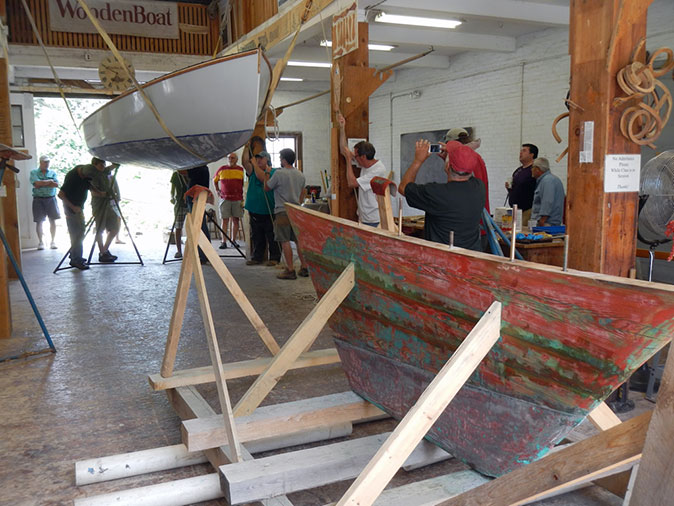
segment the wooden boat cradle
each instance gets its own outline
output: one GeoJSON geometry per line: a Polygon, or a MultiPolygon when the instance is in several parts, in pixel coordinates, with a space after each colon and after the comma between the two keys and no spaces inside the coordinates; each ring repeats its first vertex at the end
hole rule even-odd
{"type": "Polygon", "coordinates": [[[349,435],[354,423],[387,417],[382,411],[350,392],[259,408],[260,403],[288,369],[338,362],[334,349],[307,351],[324,325],[354,285],[354,269],[349,265],[281,349],[199,227],[206,203],[206,191],[197,198],[194,212],[188,216],[186,253],[181,269],[161,373],[148,376],[153,390],[165,390],[174,409],[182,419],[183,444],[90,460],[76,463],[76,484],[83,485],[209,461],[218,472],[186,479],[75,500],[75,505],[116,504],[145,500],[144,504],[183,504],[225,497],[233,504],[257,500],[266,505],[292,505],[285,493],[358,477],[337,505],[380,504],[392,505],[427,504],[457,505],[468,504],[523,504],[586,486],[592,481],[641,467],[641,471],[632,473],[624,504],[640,505],[672,493],[673,485],[659,483],[658,464],[671,450],[674,428],[674,359],[667,362],[655,411],[622,423],[604,403],[588,416],[603,433],[560,448],[542,459],[491,481],[474,471],[462,471],[381,492],[401,466],[410,469],[452,457],[437,447],[419,442],[500,335],[500,303],[494,303],[390,436],[379,435],[253,460],[250,453],[349,435]],[[274,357],[222,365],[201,267],[198,261],[197,244],[201,248],[274,357]],[[173,367],[192,273],[195,278],[212,361],[212,366],[173,372],[173,367]],[[225,380],[252,375],[259,375],[244,397],[232,409],[225,380]],[[193,385],[216,381],[222,414],[216,414],[193,385]],[[303,462],[292,472],[287,471],[289,463],[303,462]],[[344,471],[344,455],[353,465],[344,471]],[[366,467],[374,449],[385,440],[366,467]],[[361,450],[354,459],[354,446],[361,450]]]}

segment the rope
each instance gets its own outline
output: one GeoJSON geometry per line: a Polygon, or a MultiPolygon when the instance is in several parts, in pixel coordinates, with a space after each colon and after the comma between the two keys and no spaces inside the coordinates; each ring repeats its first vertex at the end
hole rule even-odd
{"type": "Polygon", "coordinates": [[[620,130],[624,137],[639,145],[647,145],[655,149],[654,143],[659,137],[670,116],[672,108],[672,96],[667,87],[657,78],[662,76],[674,68],[674,52],[668,48],[659,48],[651,56],[647,64],[635,61],[636,56],[646,40],[642,39],[635,48],[632,58],[633,62],[618,71],[616,78],[619,87],[628,96],[615,99],[614,106],[618,106],[639,98],[639,103],[626,108],[623,112],[620,121],[620,130]],[[656,59],[660,54],[664,54],[668,57],[665,63],[659,70],[655,70],[653,66],[656,59]]]}
{"type": "Polygon", "coordinates": [[[279,128],[277,109],[270,104],[268,108],[272,115],[273,123],[273,135],[269,137],[269,132],[265,129],[267,134],[267,138],[272,142],[279,139],[280,133],[280,126],[279,128]]]}
{"type": "Polygon", "coordinates": [[[187,152],[203,161],[204,163],[208,163],[208,160],[180,141],[171,131],[161,117],[158,111],[136,79],[134,74],[129,70],[124,59],[117,49],[114,43],[104,29],[93,15],[85,1],[86,0],[77,0],[96,29],[108,46],[118,62],[133,82],[135,88],[142,97],[144,101],[155,117],[157,121],[166,134],[179,146],[187,152]]]}
{"type": "Polygon", "coordinates": [[[42,50],[46,58],[58,87],[59,92],[65,104],[74,126],[81,138],[82,135],[78,126],[63,90],[64,85],[58,76],[56,71],[47,52],[46,48],[40,35],[31,12],[25,0],[21,0],[25,11],[32,28],[34,34],[39,43],[42,50]]]}

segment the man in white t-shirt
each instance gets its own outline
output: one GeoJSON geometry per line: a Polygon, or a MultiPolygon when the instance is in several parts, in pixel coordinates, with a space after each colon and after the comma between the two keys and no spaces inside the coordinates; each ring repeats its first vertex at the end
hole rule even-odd
{"type": "Polygon", "coordinates": [[[370,181],[377,176],[386,178],[389,174],[383,163],[375,158],[375,147],[367,141],[361,141],[354,146],[354,151],[349,150],[345,134],[345,118],[339,113],[338,120],[340,131],[340,149],[347,162],[347,183],[350,188],[358,189],[357,194],[359,221],[363,224],[375,227],[379,225],[380,218],[376,196],[370,187],[370,181]],[[352,166],[354,164],[361,168],[360,176],[356,179],[352,166]]]}

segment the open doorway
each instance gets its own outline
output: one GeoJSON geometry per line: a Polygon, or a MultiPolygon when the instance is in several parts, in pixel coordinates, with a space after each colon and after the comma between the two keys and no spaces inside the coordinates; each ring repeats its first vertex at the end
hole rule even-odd
{"type": "MultiPolygon", "coordinates": [[[[170,186],[171,170],[148,169],[130,165],[121,165],[116,176],[121,193],[120,207],[137,244],[143,250],[142,245],[153,249],[164,247],[166,240],[166,230],[170,229],[173,219],[173,206],[170,202],[170,186]]],[[[61,184],[66,173],[76,165],[90,163],[92,156],[88,151],[79,130],[75,127],[62,98],[35,97],[34,105],[37,157],[44,155],[50,156],[50,169],[56,171],[61,184]]],[[[78,127],[87,116],[106,103],[107,99],[72,99],[67,99],[78,127]]],[[[57,244],[60,250],[67,251],[69,243],[65,219],[57,220],[57,244]]],[[[118,238],[125,243],[130,243],[123,225],[118,238]]],[[[84,210],[87,219],[91,217],[90,196],[84,210]]],[[[93,235],[87,238],[85,245],[89,243],[93,235]]]]}

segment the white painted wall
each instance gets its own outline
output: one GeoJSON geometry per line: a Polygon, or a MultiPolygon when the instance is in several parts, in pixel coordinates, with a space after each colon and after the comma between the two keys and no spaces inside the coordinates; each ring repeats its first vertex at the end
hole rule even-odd
{"type": "Polygon", "coordinates": [[[21,105],[23,114],[25,148],[34,158],[21,162],[16,162],[16,167],[21,171],[18,175],[17,194],[17,200],[21,249],[37,247],[38,241],[32,216],[32,188],[30,182],[30,171],[37,168],[40,154],[36,152],[36,139],[34,118],[33,95],[25,93],[10,93],[10,105],[21,105]]]}

